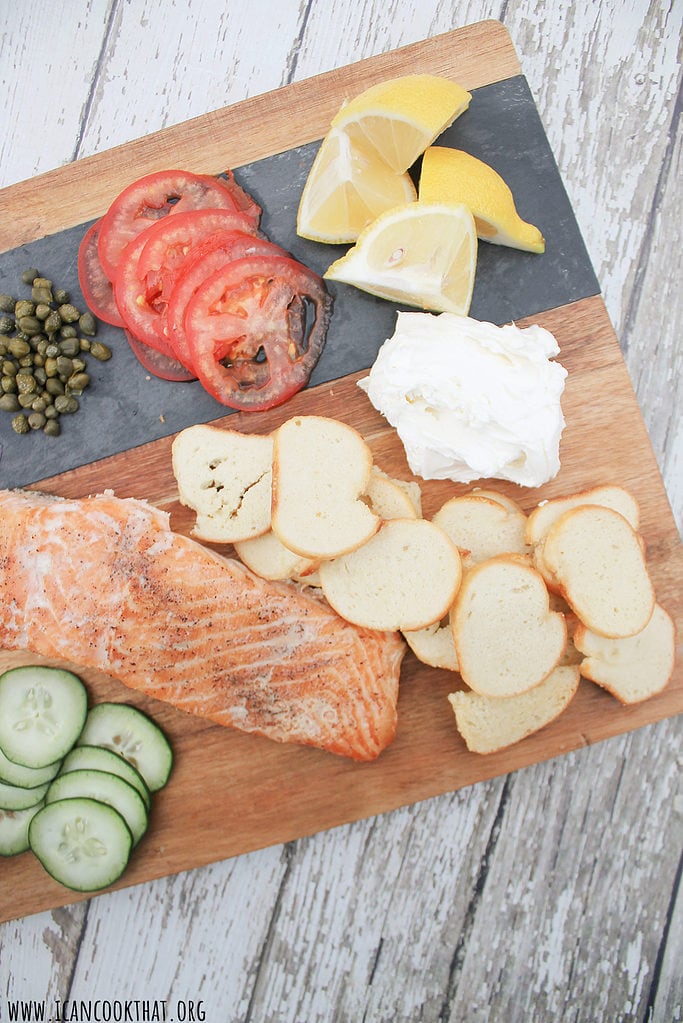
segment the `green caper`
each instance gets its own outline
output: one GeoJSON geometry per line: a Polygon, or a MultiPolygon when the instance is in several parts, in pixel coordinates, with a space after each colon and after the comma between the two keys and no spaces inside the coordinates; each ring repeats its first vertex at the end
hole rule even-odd
{"type": "Polygon", "coordinates": [[[16,395],[11,393],[3,393],[0,397],[0,410],[8,412],[15,412],[19,410],[21,406],[20,405],[16,395]]]}
{"type": "Polygon", "coordinates": [[[57,395],[55,398],[54,406],[60,414],[74,414],[79,408],[79,402],[74,396],[62,394],[64,395],[57,395]]]}
{"type": "Polygon", "coordinates": [[[38,412],[44,412],[48,406],[49,403],[47,397],[43,396],[39,396],[34,398],[31,404],[32,410],[38,412]]]}
{"type": "Polygon", "coordinates": [[[4,315],[0,317],[0,335],[8,335],[14,328],[14,320],[10,316],[4,315]]]}
{"type": "Polygon", "coordinates": [[[61,428],[60,424],[58,420],[54,418],[48,419],[43,429],[44,433],[49,436],[58,436],[61,432],[61,428]]]}
{"type": "Polygon", "coordinates": [[[57,374],[61,377],[65,377],[67,378],[73,374],[73,363],[71,359],[63,355],[57,357],[56,362],[57,374]]]}
{"type": "Polygon", "coordinates": [[[73,358],[80,354],[80,344],[79,339],[75,336],[70,336],[60,341],[59,346],[59,350],[61,355],[73,358]]]}
{"type": "Polygon", "coordinates": [[[21,279],[23,283],[29,285],[33,284],[34,280],[39,277],[39,271],[35,268],[27,268],[21,275],[21,279]]]}
{"type": "Polygon", "coordinates": [[[86,364],[84,360],[80,358],[72,358],[73,370],[75,372],[82,372],[86,370],[86,364]]]}
{"type": "Polygon", "coordinates": [[[50,304],[53,300],[53,296],[51,288],[47,287],[39,287],[34,284],[31,293],[31,300],[37,304],[50,304]]]}
{"type": "Polygon", "coordinates": [[[43,429],[47,421],[43,412],[36,412],[34,411],[29,414],[28,419],[29,427],[33,430],[43,429]]]}
{"type": "Polygon", "coordinates": [[[53,281],[50,279],[38,275],[34,278],[32,283],[34,287],[38,287],[48,289],[52,289],[53,281]]]}
{"type": "Polygon", "coordinates": [[[84,372],[76,372],[68,379],[67,386],[72,393],[81,392],[86,388],[87,388],[90,382],[90,377],[88,373],[84,372]]]}
{"type": "Polygon", "coordinates": [[[37,387],[37,383],[34,376],[29,373],[24,374],[17,374],[16,381],[19,394],[35,394],[37,387]]]}
{"type": "Polygon", "coordinates": [[[47,339],[42,336],[38,341],[36,350],[38,354],[44,358],[46,357],[48,345],[49,343],[47,339]]]}
{"type": "Polygon", "coordinates": [[[26,409],[30,409],[35,399],[35,392],[27,392],[25,393],[19,393],[17,397],[18,402],[21,408],[26,409]]]}
{"type": "Polygon", "coordinates": [[[27,315],[19,318],[19,326],[22,332],[30,337],[41,332],[42,328],[42,322],[34,315],[29,316],[27,315]]]}
{"type": "Polygon", "coordinates": [[[55,396],[64,394],[65,388],[63,383],[55,376],[48,376],[45,385],[45,389],[48,394],[55,396]]]}
{"type": "Polygon", "coordinates": [[[47,419],[55,419],[59,417],[59,412],[54,406],[54,404],[49,404],[45,409],[45,414],[47,419]]]}
{"type": "Polygon", "coordinates": [[[7,375],[3,375],[0,379],[0,389],[4,393],[16,393],[18,389],[15,376],[7,375]]]}
{"type": "Polygon", "coordinates": [[[35,315],[38,320],[45,321],[52,312],[50,305],[46,302],[41,302],[36,305],[35,315]]]}
{"type": "Polygon", "coordinates": [[[81,352],[90,352],[92,344],[89,338],[85,337],[81,337],[79,340],[80,344],[80,348],[81,352]]]}
{"type": "Polygon", "coordinates": [[[77,330],[72,324],[68,324],[61,327],[59,331],[59,335],[61,339],[77,338],[77,330]]]}
{"type": "Polygon", "coordinates": [[[30,354],[31,350],[30,344],[26,341],[18,338],[14,338],[10,340],[9,351],[15,358],[19,359],[30,354]]]}
{"type": "Polygon", "coordinates": [[[20,434],[24,434],[29,432],[30,428],[27,417],[24,413],[19,413],[12,418],[11,425],[15,433],[20,434]]]}
{"type": "Polygon", "coordinates": [[[69,301],[69,295],[67,291],[63,289],[56,289],[53,293],[54,297],[54,301],[59,305],[67,304],[69,301]]]}
{"type": "Polygon", "coordinates": [[[0,311],[6,313],[13,313],[14,311],[16,300],[10,295],[2,293],[0,296],[0,311]]]}
{"type": "Polygon", "coordinates": [[[55,358],[61,354],[60,346],[56,343],[49,343],[45,350],[45,356],[49,358],[55,358]]]}
{"type": "Polygon", "coordinates": [[[35,311],[35,304],[34,302],[22,299],[17,301],[14,308],[15,319],[18,321],[24,316],[33,316],[35,311]]]}
{"type": "Polygon", "coordinates": [[[70,303],[65,303],[60,305],[58,310],[63,322],[67,324],[74,323],[79,320],[80,314],[78,310],[70,303]]]}
{"type": "Polygon", "coordinates": [[[45,359],[44,368],[47,378],[58,377],[57,361],[54,357],[46,356],[45,359]]]}
{"type": "Polygon", "coordinates": [[[90,354],[99,361],[108,361],[112,356],[111,349],[106,345],[98,341],[91,344],[90,354]]]}
{"type": "Polygon", "coordinates": [[[9,359],[5,359],[0,367],[3,375],[10,376],[14,377],[17,372],[17,367],[14,361],[9,359]]]}
{"type": "Polygon", "coordinates": [[[43,367],[39,365],[34,364],[33,375],[37,382],[41,388],[45,385],[47,379],[47,375],[43,367]]]}
{"type": "Polygon", "coordinates": [[[47,334],[51,335],[57,333],[62,326],[62,322],[60,314],[55,310],[51,310],[44,322],[44,328],[47,334]]]}
{"type": "Polygon", "coordinates": [[[97,327],[95,320],[92,314],[88,311],[87,311],[81,315],[79,319],[79,327],[82,333],[89,336],[95,336],[97,327]]]}

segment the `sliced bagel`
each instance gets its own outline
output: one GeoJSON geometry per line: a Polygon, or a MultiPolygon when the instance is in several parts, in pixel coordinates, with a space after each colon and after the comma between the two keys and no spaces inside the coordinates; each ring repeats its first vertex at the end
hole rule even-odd
{"type": "Polygon", "coordinates": [[[562,513],[549,529],[542,543],[542,560],[557,583],[560,591],[583,624],[591,630],[608,637],[622,637],[636,634],[645,628],[654,608],[655,594],[647,569],[641,539],[623,515],[609,508],[591,505],[580,505],[562,513]]]}
{"type": "Polygon", "coordinates": [[[489,754],[505,748],[518,742],[549,724],[565,710],[577,691],[580,679],[578,666],[558,666],[541,682],[526,692],[505,699],[483,696],[473,692],[461,691],[449,694],[448,698],[455,715],[456,725],[470,752],[489,754]]]}
{"type": "Polygon", "coordinates": [[[196,538],[210,542],[230,543],[264,534],[270,527],[273,441],[270,435],[244,434],[239,431],[200,424],[185,429],[175,437],[172,447],[172,467],[177,483],[181,503],[197,512],[192,532],[196,538]]]}
{"type": "Polygon", "coordinates": [[[552,499],[544,502],[530,512],[527,521],[526,542],[530,545],[538,544],[547,533],[551,526],[564,512],[581,505],[590,504],[609,508],[623,515],[635,531],[639,530],[640,513],[637,501],[626,489],[618,485],[602,485],[579,492],[569,496],[552,499]]]}
{"type": "Polygon", "coordinates": [[[626,638],[610,639],[593,632],[580,623],[576,628],[574,642],[583,657],[580,667],[581,675],[603,687],[624,704],[636,703],[647,699],[661,692],[669,682],[674,668],[676,639],[674,622],[664,608],[656,604],[649,622],[640,633],[626,638]]]}
{"type": "Polygon", "coordinates": [[[372,538],[352,552],[334,560],[321,562],[319,576],[325,597],[338,614],[355,624],[379,630],[417,630],[441,620],[448,612],[457,592],[461,577],[461,565],[457,550],[442,530],[425,519],[412,518],[387,520],[372,538]]]}
{"type": "Polygon", "coordinates": [[[531,555],[525,541],[526,516],[521,509],[514,509],[495,499],[474,492],[449,499],[433,516],[432,521],[445,531],[460,552],[464,570],[469,570],[475,565],[498,554],[514,553],[531,555]]]}
{"type": "Polygon", "coordinates": [[[550,609],[548,592],[542,578],[525,559],[517,555],[501,555],[480,563],[465,574],[451,614],[454,640],[460,673],[469,687],[481,695],[495,697],[515,696],[538,685],[558,664],[566,647],[567,631],[563,615],[550,609]]]}
{"type": "Polygon", "coordinates": [[[415,518],[421,516],[421,494],[418,484],[394,479],[373,465],[369,482],[364,497],[369,506],[374,513],[384,520],[396,518],[415,518]]]}
{"type": "Polygon", "coordinates": [[[369,448],[358,432],[340,421],[318,416],[296,416],[283,423],[274,433],[272,528],[284,546],[294,552],[311,559],[334,558],[353,550],[368,540],[379,528],[381,520],[362,499],[369,483],[372,467],[372,456],[369,448]]]}
{"type": "Polygon", "coordinates": [[[416,630],[404,630],[403,635],[411,650],[420,661],[432,667],[454,671],[458,670],[457,658],[450,621],[437,622],[422,629],[416,630]]]}

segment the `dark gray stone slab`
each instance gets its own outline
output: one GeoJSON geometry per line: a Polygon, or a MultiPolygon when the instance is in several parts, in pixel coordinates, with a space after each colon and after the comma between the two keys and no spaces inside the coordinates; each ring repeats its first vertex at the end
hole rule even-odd
{"type": "MultiPolygon", "coordinates": [[[[520,214],[540,228],[546,239],[546,252],[539,256],[480,242],[476,282],[470,315],[499,324],[532,315],[599,293],[599,287],[526,80],[521,76],[476,90],[469,110],[440,138],[440,143],[469,151],[494,166],[511,186],[520,214]]],[[[196,383],[170,383],[150,376],[135,359],[121,331],[102,323],[97,336],[115,351],[111,361],[102,365],[90,359],[92,382],[76,415],[62,418],[63,432],[57,439],[38,433],[19,437],[11,431],[9,413],[0,413],[0,487],[22,486],[170,434],[197,422],[206,422],[228,413],[196,383]]],[[[262,228],[268,236],[321,274],[347,247],[321,245],[297,237],[295,226],[299,198],[318,143],[291,150],[237,169],[236,178],[263,206],[262,228]]],[[[329,283],[336,302],[326,346],[310,384],[326,382],[370,366],[382,342],[394,332],[396,306],[334,282],[329,283]]],[[[16,294],[21,271],[31,265],[71,292],[77,305],[81,301],[76,264],[78,247],[87,224],[0,254],[0,290],[16,294]]]]}

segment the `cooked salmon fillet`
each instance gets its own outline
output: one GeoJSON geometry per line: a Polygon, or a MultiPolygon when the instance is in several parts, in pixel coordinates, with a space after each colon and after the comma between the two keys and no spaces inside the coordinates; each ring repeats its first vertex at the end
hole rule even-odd
{"type": "Polygon", "coordinates": [[[398,634],[368,631],[345,622],[322,600],[295,586],[268,582],[252,574],[241,562],[225,557],[170,529],[168,515],[144,501],[117,498],[111,492],[75,501],[27,491],[0,491],[0,649],[26,651],[99,669],[132,688],[214,722],[281,741],[309,745],[359,760],[372,760],[391,742],[396,728],[398,681],[405,646],[398,634]]]}

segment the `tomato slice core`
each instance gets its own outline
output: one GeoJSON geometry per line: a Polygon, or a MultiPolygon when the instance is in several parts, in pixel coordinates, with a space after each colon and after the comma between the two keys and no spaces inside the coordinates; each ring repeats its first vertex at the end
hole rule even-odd
{"type": "Polygon", "coordinates": [[[221,403],[235,409],[263,410],[280,404],[306,385],[323,349],[332,309],[332,300],[319,276],[291,258],[261,255],[234,260],[218,270],[199,286],[187,304],[184,325],[192,356],[192,363],[203,386],[221,403]]]}

